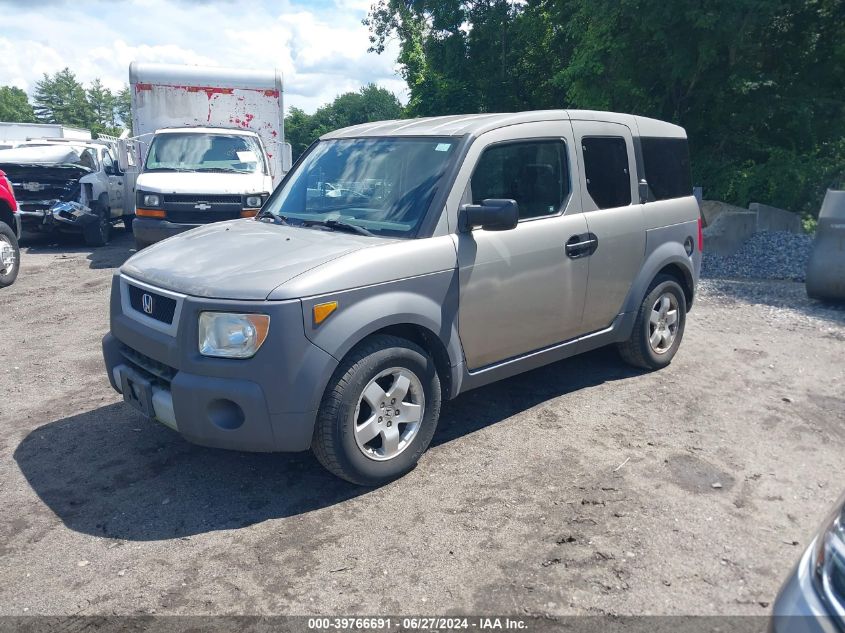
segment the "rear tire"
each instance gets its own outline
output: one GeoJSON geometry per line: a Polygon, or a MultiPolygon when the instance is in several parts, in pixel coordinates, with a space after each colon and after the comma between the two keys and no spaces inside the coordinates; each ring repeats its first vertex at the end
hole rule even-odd
{"type": "Polygon", "coordinates": [[[618,345],[619,354],[625,362],[636,367],[654,370],[669,366],[679,347],[684,333],[686,314],[686,299],[682,288],[673,277],[666,275],[658,275],[649,288],[638,312],[631,336],[628,340],[618,345]]]}
{"type": "Polygon", "coordinates": [[[111,224],[110,209],[98,203],[93,203],[92,210],[96,216],[96,220],[83,228],[83,236],[86,246],[97,247],[105,246],[109,241],[111,233],[111,224]]]}
{"type": "Polygon", "coordinates": [[[411,471],[430,444],[438,422],[441,402],[441,388],[434,362],[424,350],[409,341],[394,336],[376,335],[366,340],[350,352],[334,373],[324,394],[317,417],[312,444],[313,453],[325,468],[342,479],[361,486],[380,486],[411,471]]]}
{"type": "Polygon", "coordinates": [[[20,251],[18,241],[14,231],[5,222],[0,222],[0,288],[9,286],[16,280],[20,267],[20,251]]]}

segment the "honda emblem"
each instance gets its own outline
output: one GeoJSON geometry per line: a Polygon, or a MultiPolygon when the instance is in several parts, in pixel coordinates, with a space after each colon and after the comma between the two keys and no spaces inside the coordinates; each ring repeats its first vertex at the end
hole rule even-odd
{"type": "Polygon", "coordinates": [[[142,297],[142,303],[143,311],[147,314],[152,314],[153,310],[153,297],[149,294],[144,293],[142,297]]]}

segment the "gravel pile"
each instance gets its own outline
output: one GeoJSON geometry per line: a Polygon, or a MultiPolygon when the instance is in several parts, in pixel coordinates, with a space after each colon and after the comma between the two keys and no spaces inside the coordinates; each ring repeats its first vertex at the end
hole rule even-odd
{"type": "Polygon", "coordinates": [[[701,273],[703,277],[716,278],[783,279],[804,282],[805,272],[813,241],[813,236],[786,232],[758,232],[748,239],[735,254],[725,257],[706,253],[706,241],[701,273]]]}

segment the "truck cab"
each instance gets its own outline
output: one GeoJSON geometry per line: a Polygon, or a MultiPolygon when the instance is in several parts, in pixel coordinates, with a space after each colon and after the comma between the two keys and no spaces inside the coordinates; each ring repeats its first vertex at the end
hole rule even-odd
{"type": "Polygon", "coordinates": [[[261,139],[255,132],[239,129],[197,127],[193,128],[173,128],[157,130],[151,142],[136,182],[136,210],[133,231],[138,250],[178,233],[213,222],[254,216],[273,190],[273,183],[268,158],[261,139]]]}

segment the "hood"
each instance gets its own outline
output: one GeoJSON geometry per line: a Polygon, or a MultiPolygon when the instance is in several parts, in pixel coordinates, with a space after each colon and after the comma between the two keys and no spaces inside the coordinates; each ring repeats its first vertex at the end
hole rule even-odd
{"type": "Polygon", "coordinates": [[[264,183],[268,176],[258,172],[240,174],[207,172],[143,172],[137,177],[136,188],[150,193],[187,193],[200,192],[206,194],[231,194],[264,193],[267,188],[264,183]]]}
{"type": "Polygon", "coordinates": [[[87,173],[93,170],[84,162],[82,157],[86,150],[85,147],[66,145],[23,145],[16,148],[0,150],[0,163],[5,164],[67,166],[81,170],[87,173]]]}
{"type": "Polygon", "coordinates": [[[152,285],[194,296],[223,299],[264,300],[274,289],[301,274],[336,258],[367,247],[392,242],[383,238],[362,236],[318,229],[299,228],[244,219],[207,225],[175,236],[141,251],[128,260],[120,270],[127,275],[152,285]]]}

